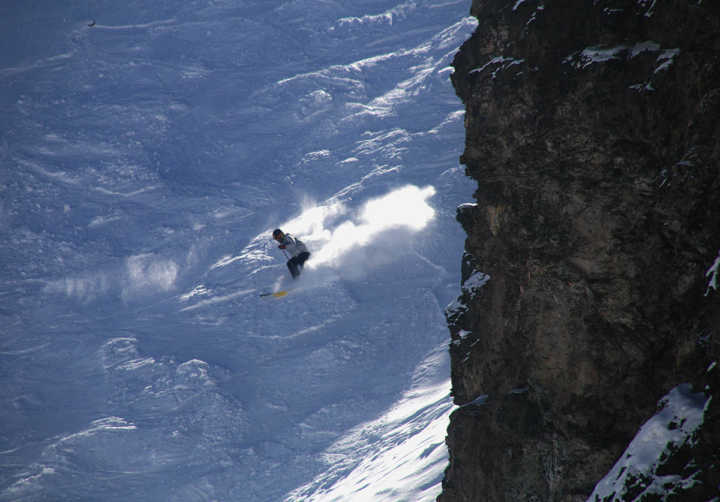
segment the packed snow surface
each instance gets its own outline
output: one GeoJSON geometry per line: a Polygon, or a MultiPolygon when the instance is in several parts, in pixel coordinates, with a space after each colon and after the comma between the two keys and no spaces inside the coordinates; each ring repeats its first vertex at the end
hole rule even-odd
{"type": "Polygon", "coordinates": [[[457,162],[464,138],[462,106],[449,83],[451,57],[475,27],[465,0],[242,0],[126,2],[41,0],[37,2],[2,2],[0,65],[0,260],[1,286],[0,501],[69,500],[141,501],[434,500],[448,458],[443,442],[451,405],[446,327],[442,310],[459,292],[463,232],[454,220],[455,208],[474,191],[457,162]],[[302,239],[313,252],[302,277],[293,283],[270,233],[276,226],[302,239]],[[258,295],[288,289],[285,298],[258,295]]]}

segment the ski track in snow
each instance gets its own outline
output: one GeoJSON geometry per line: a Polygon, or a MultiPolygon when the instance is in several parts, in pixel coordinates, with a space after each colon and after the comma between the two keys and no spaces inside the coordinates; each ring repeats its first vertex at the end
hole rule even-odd
{"type": "Polygon", "coordinates": [[[4,6],[1,36],[11,50],[0,56],[0,161],[0,255],[2,264],[0,358],[4,382],[0,405],[0,501],[37,500],[322,500],[427,501],[436,498],[447,459],[444,440],[450,410],[448,336],[442,309],[460,293],[460,261],[464,238],[454,211],[475,189],[456,162],[464,144],[463,111],[448,79],[452,57],[474,28],[466,1],[270,2],[253,0],[195,5],[173,0],[156,5],[132,0],[119,5],[44,3],[42,10],[20,4],[4,6]],[[278,226],[304,239],[313,254],[301,278],[293,283],[269,233],[278,226]],[[261,298],[259,293],[287,289],[288,296],[261,298]]]}

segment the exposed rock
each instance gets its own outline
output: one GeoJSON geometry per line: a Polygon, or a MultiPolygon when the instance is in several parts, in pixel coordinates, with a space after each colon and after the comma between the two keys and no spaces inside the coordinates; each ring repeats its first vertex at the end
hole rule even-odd
{"type": "Polygon", "coordinates": [[[708,272],[720,250],[720,2],[705,0],[555,0],[473,0],[471,11],[480,25],[455,58],[453,84],[466,106],[466,148],[461,159],[469,176],[479,181],[474,203],[458,207],[458,219],[467,233],[462,296],[446,310],[451,334],[452,384],[456,405],[448,433],[450,460],[439,501],[585,501],[619,458],[643,424],[655,414],[658,401],[679,384],[692,383],[697,391],[714,397],[705,410],[705,422],[689,440],[655,464],[656,472],[675,473],[661,496],[624,492],[631,500],[708,500],[719,494],[720,432],[717,427],[719,387],[703,383],[706,369],[720,358],[720,292],[709,286],[708,272]]]}

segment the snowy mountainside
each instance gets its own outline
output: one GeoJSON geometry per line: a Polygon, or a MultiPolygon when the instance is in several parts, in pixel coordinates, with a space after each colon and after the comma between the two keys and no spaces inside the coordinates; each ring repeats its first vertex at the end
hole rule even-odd
{"type": "Polygon", "coordinates": [[[87,1],[63,5],[48,1],[0,6],[5,50],[0,58],[0,160],[1,360],[0,500],[361,500],[433,500],[448,457],[443,442],[450,408],[444,307],[457,293],[463,233],[454,221],[455,206],[469,199],[473,189],[456,163],[463,139],[463,113],[448,80],[450,59],[474,28],[464,1],[170,1],[160,3],[87,1]],[[300,281],[290,284],[284,260],[268,234],[276,225],[302,238],[314,253],[300,281]],[[285,298],[259,298],[260,292],[291,288],[285,298]]]}

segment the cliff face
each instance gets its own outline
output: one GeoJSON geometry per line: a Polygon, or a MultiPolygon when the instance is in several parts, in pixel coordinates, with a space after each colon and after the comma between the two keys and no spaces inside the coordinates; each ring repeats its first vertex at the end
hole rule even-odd
{"type": "MultiPolygon", "coordinates": [[[[592,496],[598,500],[678,500],[708,500],[718,494],[720,483],[720,380],[712,363],[720,358],[720,292],[709,286],[720,247],[720,2],[705,0],[473,0],[471,11],[480,25],[455,57],[453,83],[466,108],[466,146],[461,160],[469,176],[477,180],[476,203],[460,206],[457,217],[467,233],[462,296],[446,311],[451,334],[452,384],[457,409],[448,431],[450,462],[439,501],[586,501],[644,424],[658,411],[658,401],[679,391],[695,402],[700,422],[668,445],[659,443],[659,458],[643,467],[629,460],[623,475],[592,496]]],[[[675,412],[663,427],[677,431],[691,421],[675,412]]]]}

